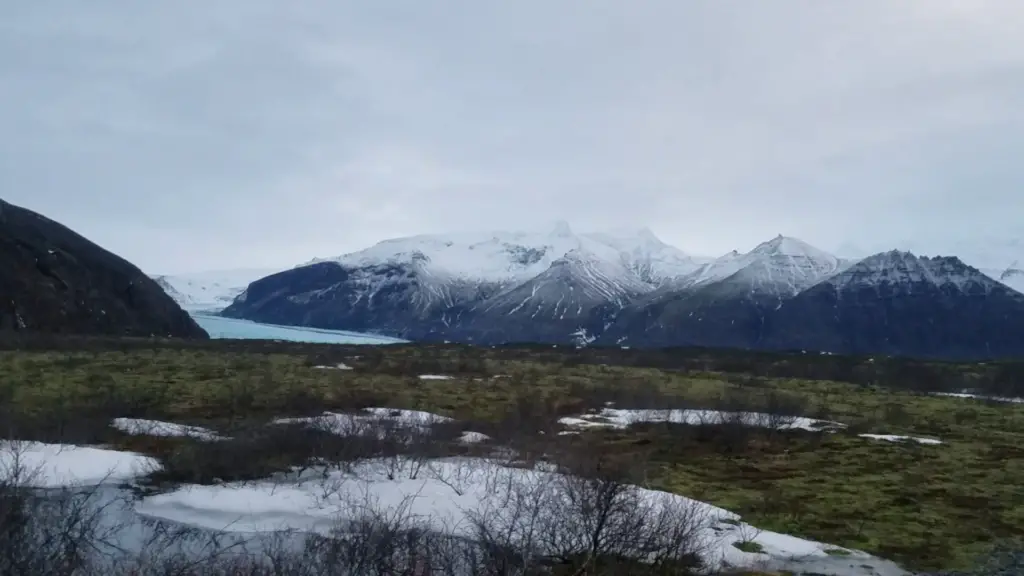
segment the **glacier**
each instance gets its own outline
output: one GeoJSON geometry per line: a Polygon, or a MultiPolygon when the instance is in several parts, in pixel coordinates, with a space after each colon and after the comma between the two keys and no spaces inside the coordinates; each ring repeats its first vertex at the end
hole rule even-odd
{"type": "Polygon", "coordinates": [[[406,340],[371,334],[334,330],[267,324],[200,313],[192,312],[192,316],[201,327],[208,332],[212,339],[247,339],[278,340],[317,343],[380,345],[406,343],[406,340]]]}

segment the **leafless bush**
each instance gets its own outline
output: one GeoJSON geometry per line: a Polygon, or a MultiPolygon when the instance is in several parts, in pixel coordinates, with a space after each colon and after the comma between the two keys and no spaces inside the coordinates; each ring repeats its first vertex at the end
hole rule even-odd
{"type": "Polygon", "coordinates": [[[339,523],[332,531],[329,538],[315,540],[309,550],[321,563],[341,569],[342,573],[372,576],[386,576],[402,574],[413,574],[430,566],[431,560],[431,544],[435,530],[422,519],[415,517],[410,510],[417,495],[410,495],[394,506],[386,507],[366,493],[360,502],[351,502],[339,523]]]}
{"type": "Polygon", "coordinates": [[[9,441],[0,441],[0,508],[0,574],[14,576],[46,574],[71,576],[90,570],[99,556],[116,549],[115,527],[105,526],[101,521],[105,506],[99,501],[95,488],[63,488],[49,489],[32,487],[40,478],[40,470],[33,469],[25,462],[25,444],[9,441]]]}
{"type": "Polygon", "coordinates": [[[530,574],[570,565],[575,574],[602,574],[609,563],[641,562],[647,572],[671,566],[678,574],[699,567],[699,554],[706,545],[704,531],[708,524],[706,509],[695,503],[643,490],[631,482],[644,465],[632,460],[616,461],[593,452],[582,451],[559,458],[563,474],[497,469],[491,473],[486,490],[489,496],[482,508],[469,514],[475,540],[479,543],[481,557],[489,571],[479,572],[489,574],[530,574]]]}
{"type": "Polygon", "coordinates": [[[459,496],[465,495],[473,485],[481,480],[481,466],[479,460],[464,458],[457,458],[442,463],[436,460],[430,461],[427,466],[430,477],[452,489],[459,496]]]}

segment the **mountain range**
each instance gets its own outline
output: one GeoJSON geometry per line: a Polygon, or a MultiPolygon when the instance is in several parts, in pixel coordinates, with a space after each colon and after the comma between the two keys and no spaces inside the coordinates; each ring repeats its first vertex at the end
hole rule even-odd
{"type": "MultiPolygon", "coordinates": [[[[461,342],[490,345],[514,342],[585,345],[652,346],[688,345],[756,349],[798,349],[837,353],[890,354],[957,359],[1024,356],[1024,274],[1018,267],[982,271],[954,257],[925,257],[896,249],[860,258],[839,258],[797,239],[779,235],[744,253],[732,252],[717,258],[697,258],[665,243],[647,229],[581,234],[562,221],[545,231],[426,235],[387,240],[363,250],[334,258],[317,259],[288,270],[260,276],[253,270],[252,281],[242,290],[242,273],[226,273],[234,282],[220,282],[217,302],[235,299],[221,311],[222,315],[262,322],[370,332],[413,340],[461,342]]],[[[183,278],[167,276],[158,278],[170,295],[194,294],[201,281],[188,286],[183,278]]]]}

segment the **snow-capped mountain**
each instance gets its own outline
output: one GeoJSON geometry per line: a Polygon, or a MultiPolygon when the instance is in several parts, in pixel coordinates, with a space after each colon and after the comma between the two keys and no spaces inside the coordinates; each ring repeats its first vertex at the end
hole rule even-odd
{"type": "MultiPolygon", "coordinates": [[[[939,246],[912,239],[898,243],[899,250],[919,255],[954,255],[966,264],[976,268],[986,275],[1007,285],[1019,292],[1024,292],[1024,265],[1024,241],[1017,239],[982,237],[969,239],[949,240],[939,246]]],[[[866,252],[861,248],[848,244],[845,249],[851,254],[857,255],[858,259],[868,256],[873,252],[866,252]]],[[[879,253],[887,250],[879,249],[873,253],[879,253]]]]}
{"type": "Polygon", "coordinates": [[[943,289],[949,289],[972,294],[988,294],[994,290],[1005,289],[1005,285],[993,279],[978,269],[970,266],[955,257],[920,257],[906,251],[892,250],[863,259],[825,282],[841,290],[851,288],[885,290],[887,295],[908,294],[921,285],[943,289]]]}
{"type": "Polygon", "coordinates": [[[519,342],[646,346],[689,345],[768,349],[793,347],[838,352],[903,353],[938,357],[979,358],[1024,352],[1024,296],[958,259],[947,257],[926,258],[899,251],[882,252],[856,261],[839,258],[799,240],[779,235],[745,253],[733,252],[714,259],[697,259],[661,242],[647,230],[578,234],[563,222],[540,231],[416,236],[385,241],[357,252],[300,266],[253,282],[222,314],[258,321],[379,333],[411,340],[492,344],[519,342]]]}
{"type": "Polygon", "coordinates": [[[338,257],[314,261],[335,261],[347,267],[356,268],[383,263],[421,265],[424,273],[442,280],[459,279],[508,285],[535,277],[571,251],[584,250],[605,258],[619,260],[647,282],[655,283],[687,274],[696,269],[702,262],[662,242],[647,229],[630,232],[576,234],[566,221],[558,221],[550,229],[538,232],[495,232],[422,235],[386,240],[366,249],[338,257]]]}
{"type": "Polygon", "coordinates": [[[892,354],[951,359],[999,358],[1024,355],[1024,296],[954,257],[920,257],[908,252],[894,250],[865,258],[842,272],[802,292],[785,302],[768,320],[768,330],[761,346],[773,348],[800,348],[859,354],[892,354]]]}
{"type": "Polygon", "coordinates": [[[647,228],[636,230],[619,230],[597,233],[584,235],[618,251],[621,262],[640,279],[649,284],[660,285],[666,282],[691,274],[712,259],[692,256],[673,246],[664,243],[647,228]]]}
{"type": "Polygon", "coordinates": [[[578,234],[564,221],[559,221],[546,230],[530,232],[500,232],[424,235],[386,240],[364,250],[320,261],[333,261],[352,271],[371,292],[374,285],[381,287],[393,283],[394,275],[383,276],[376,271],[382,264],[407,270],[418,286],[414,304],[420,310],[432,307],[445,309],[477,303],[535,280],[550,285],[541,294],[552,295],[551,284],[542,275],[553,269],[577,271],[583,277],[602,278],[609,294],[617,291],[612,286],[623,286],[631,294],[648,291],[653,287],[691,273],[700,266],[700,261],[662,242],[647,229],[629,232],[578,234]],[[564,269],[565,259],[572,254],[568,261],[578,264],[564,269]]]}
{"type": "Polygon", "coordinates": [[[626,307],[603,336],[602,343],[634,343],[635,339],[667,346],[676,343],[700,344],[718,346],[741,346],[758,341],[761,337],[765,317],[785,300],[841,270],[847,263],[798,239],[780,235],[745,253],[731,252],[706,264],[696,271],[647,296],[639,298],[626,307]]]}
{"type": "Polygon", "coordinates": [[[685,279],[694,288],[727,280],[749,286],[751,290],[769,292],[781,295],[792,295],[838,272],[850,263],[797,239],[780,235],[760,244],[746,254],[731,252],[707,264],[685,279]]]}
{"type": "Polygon", "coordinates": [[[228,306],[253,281],[278,271],[274,269],[249,268],[245,269],[218,270],[178,275],[155,275],[151,276],[180,306],[189,311],[218,311],[228,306]]]}
{"type": "Polygon", "coordinates": [[[610,324],[619,310],[637,296],[652,291],[655,286],[643,280],[627,264],[620,261],[615,252],[602,254],[586,250],[572,250],[536,277],[483,301],[467,313],[466,320],[458,329],[471,341],[502,339],[511,341],[527,339],[523,336],[529,334],[529,340],[539,342],[565,342],[572,334],[599,334],[610,324]]]}
{"type": "Polygon", "coordinates": [[[482,318],[526,316],[528,311],[570,323],[594,317],[592,310],[601,305],[601,318],[636,296],[698,268],[699,261],[660,241],[651,232],[576,234],[566,222],[560,222],[540,232],[503,232],[423,235],[387,240],[366,249],[339,257],[314,260],[315,274],[301,267],[253,284],[224,314],[282,322],[281,311],[288,308],[287,318],[299,313],[305,322],[321,322],[320,328],[344,324],[351,330],[397,330],[402,338],[432,338],[484,325],[482,318]],[[331,308],[331,314],[298,312],[296,307],[331,308]],[[330,286],[323,285],[324,276],[334,279],[330,286]]]}

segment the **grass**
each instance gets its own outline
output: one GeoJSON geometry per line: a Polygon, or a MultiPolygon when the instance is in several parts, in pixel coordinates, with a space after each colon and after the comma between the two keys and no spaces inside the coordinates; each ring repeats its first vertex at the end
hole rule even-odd
{"type": "Polygon", "coordinates": [[[733,546],[740,550],[744,552],[751,553],[762,553],[764,549],[762,545],[756,542],[750,541],[735,542],[733,546]]]}
{"type": "MultiPolygon", "coordinates": [[[[619,407],[717,407],[723,397],[748,398],[771,392],[801,399],[810,415],[847,423],[849,430],[834,434],[798,431],[751,437],[726,447],[714,432],[676,425],[643,425],[624,430],[592,430],[565,440],[624,452],[643,451],[649,456],[648,483],[653,487],[681,493],[730,509],[758,527],[868,551],[917,570],[958,569],[993,542],[1024,532],[1024,497],[1018,482],[1024,475],[1024,406],[930,396],[877,386],[779,376],[748,379],[717,366],[645,367],[633,357],[617,366],[615,355],[605,354],[598,363],[582,362],[572,350],[438,346],[352,347],[309,344],[218,341],[184,345],[155,342],[129,345],[116,341],[98,341],[83,349],[0,350],[0,412],[0,420],[34,426],[40,439],[72,437],[76,441],[104,442],[188,461],[187,440],[132,438],[103,427],[111,416],[144,417],[230,430],[282,416],[312,414],[328,409],[349,410],[372,405],[428,410],[473,423],[482,432],[515,414],[521,422],[547,422],[553,431],[555,419],[613,402],[619,407]],[[945,443],[935,446],[861,439],[858,432],[936,437],[945,443]],[[451,380],[419,380],[419,374],[449,374],[451,380]],[[312,369],[342,361],[353,370],[312,369]]],[[[975,378],[978,367],[961,367],[975,378]]]]}

